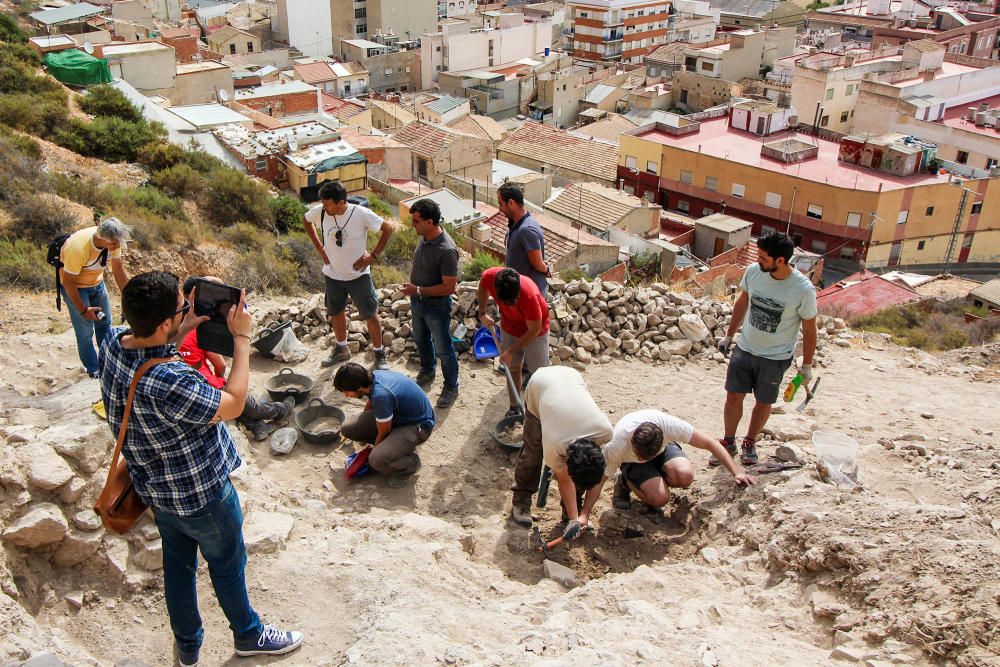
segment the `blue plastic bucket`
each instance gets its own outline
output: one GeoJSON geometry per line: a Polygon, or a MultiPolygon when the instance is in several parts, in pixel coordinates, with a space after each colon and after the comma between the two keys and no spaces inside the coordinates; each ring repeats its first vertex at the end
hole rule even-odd
{"type": "Polygon", "coordinates": [[[500,355],[493,337],[493,336],[485,326],[480,326],[476,331],[473,338],[473,350],[477,360],[485,360],[494,358],[500,355]]]}

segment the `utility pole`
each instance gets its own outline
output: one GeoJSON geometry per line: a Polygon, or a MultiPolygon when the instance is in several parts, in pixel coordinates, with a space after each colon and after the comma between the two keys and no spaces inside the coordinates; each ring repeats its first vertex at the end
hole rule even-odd
{"type": "Polygon", "coordinates": [[[974,191],[960,186],[960,181],[954,182],[954,184],[962,190],[962,193],[955,221],[946,252],[944,275],[949,275],[951,268],[953,255],[957,242],[958,235],[961,229],[964,212],[967,204],[968,194],[974,191]]]}

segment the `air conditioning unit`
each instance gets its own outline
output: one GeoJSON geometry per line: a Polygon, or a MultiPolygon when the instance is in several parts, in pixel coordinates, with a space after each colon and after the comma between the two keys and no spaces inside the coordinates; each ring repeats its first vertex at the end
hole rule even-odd
{"type": "Polygon", "coordinates": [[[479,223],[474,226],[472,232],[472,237],[476,242],[483,243],[487,242],[491,237],[491,233],[492,231],[490,226],[484,223],[479,223]]]}

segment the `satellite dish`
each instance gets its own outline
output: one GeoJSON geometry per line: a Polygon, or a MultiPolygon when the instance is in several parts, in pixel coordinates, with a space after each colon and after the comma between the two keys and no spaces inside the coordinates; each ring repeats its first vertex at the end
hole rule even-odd
{"type": "Polygon", "coordinates": [[[224,89],[220,89],[218,92],[218,96],[221,102],[225,103],[225,102],[229,101],[229,96],[228,91],[224,89]]]}
{"type": "Polygon", "coordinates": [[[94,48],[92,44],[88,41],[84,43],[83,47],[82,47],[85,52],[89,54],[93,54],[94,52],[94,48]]]}

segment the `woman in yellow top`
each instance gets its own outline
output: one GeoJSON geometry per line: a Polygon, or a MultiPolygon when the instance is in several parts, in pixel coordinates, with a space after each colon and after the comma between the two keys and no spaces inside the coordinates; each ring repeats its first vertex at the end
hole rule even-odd
{"type": "Polygon", "coordinates": [[[114,217],[105,220],[98,225],[85,228],[73,233],[62,246],[60,278],[62,295],[67,303],[76,337],[79,357],[90,377],[96,378],[98,374],[98,356],[94,344],[95,330],[98,347],[111,329],[110,304],[104,281],[104,273],[109,262],[116,283],[120,290],[124,288],[127,278],[120,256],[127,241],[131,239],[129,227],[114,217]]]}

